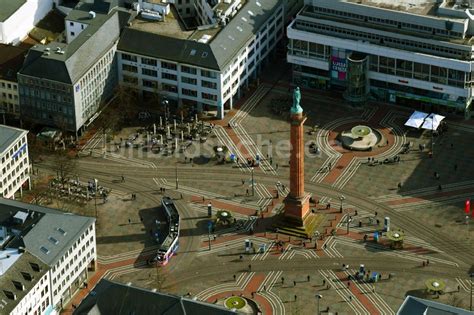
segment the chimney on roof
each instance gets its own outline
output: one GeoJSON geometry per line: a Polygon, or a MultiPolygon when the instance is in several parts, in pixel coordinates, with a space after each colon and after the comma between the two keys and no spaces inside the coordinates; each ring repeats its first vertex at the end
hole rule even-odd
{"type": "Polygon", "coordinates": [[[93,11],[89,11],[89,17],[90,19],[94,19],[96,17],[96,13],[93,11]]]}

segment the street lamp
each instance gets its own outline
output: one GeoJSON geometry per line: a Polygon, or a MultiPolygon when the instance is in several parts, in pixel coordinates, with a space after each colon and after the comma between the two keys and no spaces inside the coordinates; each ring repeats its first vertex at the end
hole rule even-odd
{"type": "Polygon", "coordinates": [[[251,179],[252,191],[252,195],[253,197],[255,192],[254,177],[254,169],[252,166],[251,171],[251,179]]]}
{"type": "Polygon", "coordinates": [[[319,301],[323,296],[319,294],[315,294],[317,295],[315,296],[317,301],[317,315],[320,315],[320,312],[319,301]]]}
{"type": "Polygon", "coordinates": [[[349,216],[347,218],[347,234],[349,234],[349,230],[350,224],[349,226],[350,222],[352,222],[352,218],[353,217],[349,216]]]}
{"type": "Polygon", "coordinates": [[[95,177],[94,179],[95,189],[95,193],[94,197],[95,201],[95,214],[96,218],[98,218],[97,205],[97,193],[98,185],[98,181],[95,177]]]}
{"type": "Polygon", "coordinates": [[[168,121],[169,107],[168,108],[169,102],[166,98],[162,101],[162,103],[165,107],[165,120],[168,121]]]}
{"type": "Polygon", "coordinates": [[[175,169],[176,185],[176,190],[178,190],[179,186],[178,173],[177,162],[175,165],[175,169]]]}
{"type": "Polygon", "coordinates": [[[340,210],[342,214],[343,206],[343,201],[345,200],[345,196],[344,195],[340,195],[339,197],[340,201],[340,210]]]}

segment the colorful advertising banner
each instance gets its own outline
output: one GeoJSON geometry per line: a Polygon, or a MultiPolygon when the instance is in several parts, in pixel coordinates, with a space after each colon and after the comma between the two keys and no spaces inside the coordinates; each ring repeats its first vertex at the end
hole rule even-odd
{"type": "Polygon", "coordinates": [[[470,200],[468,200],[470,199],[466,200],[465,205],[465,213],[468,214],[470,213],[470,200]]]}
{"type": "Polygon", "coordinates": [[[347,64],[347,60],[344,58],[340,58],[335,56],[331,56],[331,76],[333,79],[342,80],[346,80],[347,64]]]}

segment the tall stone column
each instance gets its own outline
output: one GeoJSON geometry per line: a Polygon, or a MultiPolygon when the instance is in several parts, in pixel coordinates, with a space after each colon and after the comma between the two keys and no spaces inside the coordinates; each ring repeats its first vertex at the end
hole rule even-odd
{"type": "Polygon", "coordinates": [[[303,109],[299,104],[301,96],[300,93],[299,88],[295,88],[294,95],[293,105],[291,109],[291,123],[290,140],[291,144],[290,163],[290,192],[284,201],[285,205],[285,216],[294,224],[302,226],[306,217],[309,213],[309,203],[310,195],[304,191],[304,132],[303,125],[307,118],[303,114],[303,109]]]}
{"type": "Polygon", "coordinates": [[[290,190],[289,195],[293,198],[300,198],[304,196],[304,136],[303,125],[307,118],[303,116],[302,112],[291,116],[291,123],[290,140],[291,144],[290,171],[290,190]]]}

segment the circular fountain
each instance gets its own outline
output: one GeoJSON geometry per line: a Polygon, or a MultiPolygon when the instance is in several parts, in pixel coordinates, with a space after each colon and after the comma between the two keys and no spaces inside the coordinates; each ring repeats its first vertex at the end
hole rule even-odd
{"type": "Polygon", "coordinates": [[[358,125],[348,130],[344,131],[340,133],[339,138],[344,148],[355,151],[370,151],[374,147],[381,141],[383,137],[380,132],[369,127],[364,125],[358,125]]]}

